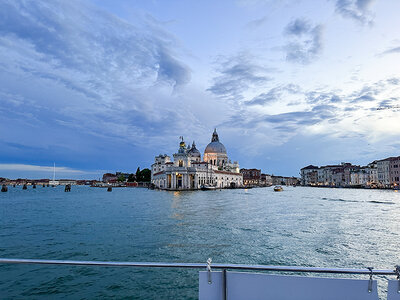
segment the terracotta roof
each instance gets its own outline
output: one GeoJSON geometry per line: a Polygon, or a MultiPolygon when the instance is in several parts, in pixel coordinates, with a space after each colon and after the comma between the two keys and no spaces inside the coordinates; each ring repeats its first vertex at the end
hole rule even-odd
{"type": "Polygon", "coordinates": [[[308,169],[318,169],[319,167],[311,165],[307,166],[301,169],[301,170],[308,169]]]}
{"type": "Polygon", "coordinates": [[[400,159],[400,156],[396,157],[391,157],[379,160],[377,160],[377,162],[384,161],[390,161],[400,159]]]}

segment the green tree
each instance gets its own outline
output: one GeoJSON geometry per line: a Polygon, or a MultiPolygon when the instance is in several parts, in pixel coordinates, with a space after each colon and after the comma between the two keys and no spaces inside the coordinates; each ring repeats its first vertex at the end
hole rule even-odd
{"type": "Polygon", "coordinates": [[[135,181],[135,177],[136,177],[132,172],[129,176],[127,181],[130,182],[134,182],[135,181]]]}
{"type": "Polygon", "coordinates": [[[138,182],[142,181],[141,179],[140,172],[141,174],[140,167],[138,167],[136,173],[136,181],[138,182]]]}
{"type": "Polygon", "coordinates": [[[126,181],[125,180],[124,174],[123,176],[122,174],[118,177],[117,181],[122,182],[126,181]]]}
{"type": "Polygon", "coordinates": [[[140,177],[141,181],[146,182],[150,182],[151,180],[151,170],[147,168],[143,169],[140,173],[140,177]]]}

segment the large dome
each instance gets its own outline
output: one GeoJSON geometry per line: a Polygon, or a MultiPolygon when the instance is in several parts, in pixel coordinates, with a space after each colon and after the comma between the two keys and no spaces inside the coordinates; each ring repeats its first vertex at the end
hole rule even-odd
{"type": "Polygon", "coordinates": [[[221,143],[216,141],[214,142],[209,143],[205,149],[205,153],[218,153],[227,154],[225,146],[221,143]]]}
{"type": "Polygon", "coordinates": [[[216,153],[225,154],[227,153],[226,150],[225,146],[221,143],[219,142],[219,138],[217,133],[215,129],[214,131],[211,142],[206,146],[204,153],[216,153]]]}

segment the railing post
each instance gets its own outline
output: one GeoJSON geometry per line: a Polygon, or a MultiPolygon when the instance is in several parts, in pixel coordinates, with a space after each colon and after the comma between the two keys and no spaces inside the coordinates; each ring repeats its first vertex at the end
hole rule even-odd
{"type": "Polygon", "coordinates": [[[211,266],[212,259],[210,258],[208,258],[207,263],[207,267],[206,267],[208,274],[208,284],[212,284],[211,266]]]}
{"type": "Polygon", "coordinates": [[[222,271],[223,287],[223,299],[226,300],[227,300],[227,273],[226,269],[223,269],[222,271]]]}

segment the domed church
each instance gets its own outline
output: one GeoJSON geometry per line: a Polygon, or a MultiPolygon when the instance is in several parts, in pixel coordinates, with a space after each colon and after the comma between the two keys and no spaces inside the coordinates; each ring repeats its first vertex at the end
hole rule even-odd
{"type": "Polygon", "coordinates": [[[203,162],[201,159],[201,154],[193,140],[192,146],[186,144],[182,136],[177,153],[173,154],[173,163],[169,155],[161,154],[155,157],[155,161],[151,167],[151,180],[154,185],[160,189],[175,190],[194,190],[202,188],[206,189],[221,188],[230,188],[241,187],[243,184],[243,177],[239,170],[239,164],[229,160],[225,146],[219,141],[219,137],[215,128],[210,142],[206,147],[204,151],[203,162]]]}
{"type": "Polygon", "coordinates": [[[213,133],[211,141],[206,147],[204,153],[204,161],[216,166],[223,166],[228,162],[228,158],[225,146],[221,143],[220,143],[219,139],[218,134],[215,129],[213,133]]]}

